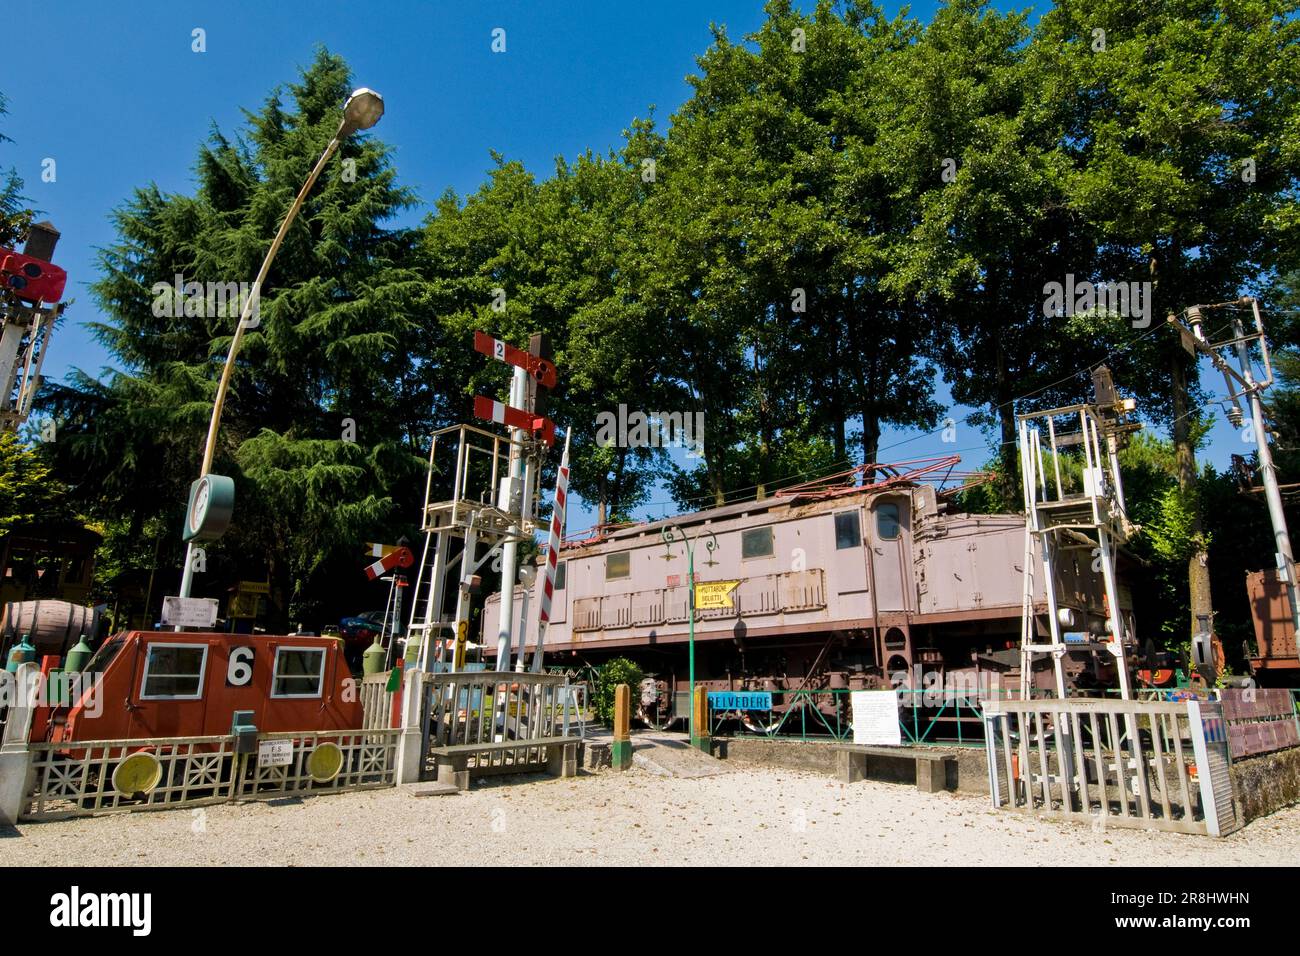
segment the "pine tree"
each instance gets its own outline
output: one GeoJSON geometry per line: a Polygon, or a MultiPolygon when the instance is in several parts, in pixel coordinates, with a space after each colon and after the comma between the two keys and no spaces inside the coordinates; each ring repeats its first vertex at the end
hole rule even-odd
{"type": "MultiPolygon", "coordinates": [[[[197,578],[196,594],[219,595],[232,580],[270,575],[276,624],[327,619],[357,587],[360,543],[389,533],[417,514],[422,472],[418,446],[428,411],[412,404],[424,333],[416,317],[424,286],[407,264],[411,237],[385,223],[415,201],[410,191],[397,185],[386,145],[371,135],[350,136],[307,200],[275,260],[261,298],[258,324],[247,331],[228,397],[213,471],[236,476],[238,492],[233,528],[222,541],[207,548],[208,571],[197,578]]],[[[130,533],[139,533],[156,516],[169,537],[161,553],[180,558],[180,519],[189,484],[197,475],[213,395],[238,314],[239,300],[175,294],[173,283],[250,283],[289,204],[335,130],[352,81],[344,60],[321,49],[297,82],[274,92],[233,138],[214,128],[198,153],[193,194],[166,194],[153,184],[141,188],[113,214],[119,240],[100,254],[101,277],[91,288],[106,318],[93,328],[117,365],[98,379],[81,372],[50,398],[62,424],[60,447],[64,474],[79,474],[78,492],[108,515],[130,512],[130,533]]]]}

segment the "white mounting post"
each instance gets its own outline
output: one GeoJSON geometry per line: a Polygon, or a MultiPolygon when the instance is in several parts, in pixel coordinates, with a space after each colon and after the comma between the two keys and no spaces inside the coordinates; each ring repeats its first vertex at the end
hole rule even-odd
{"type": "MultiPolygon", "coordinates": [[[[503,543],[501,566],[501,596],[496,664],[497,670],[505,670],[508,666],[514,617],[514,589],[517,579],[518,539],[512,536],[503,543]]],[[[511,535],[518,535],[522,524],[524,504],[528,496],[527,488],[523,488],[525,470],[520,443],[527,437],[520,430],[510,427],[509,432],[512,439],[509,456],[508,473],[502,480],[498,501],[499,509],[520,517],[519,522],[510,525],[511,535]],[[517,504],[513,499],[517,488],[522,490],[517,504]]],[[[532,407],[525,407],[527,393],[527,371],[515,366],[512,376],[509,405],[532,413],[532,407]]]]}

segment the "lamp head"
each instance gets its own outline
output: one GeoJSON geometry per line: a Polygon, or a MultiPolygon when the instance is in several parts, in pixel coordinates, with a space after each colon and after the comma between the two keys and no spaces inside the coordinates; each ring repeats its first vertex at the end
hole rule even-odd
{"type": "Polygon", "coordinates": [[[382,96],[369,88],[361,87],[352,92],[344,106],[340,134],[345,136],[357,131],[369,129],[375,125],[384,114],[384,105],[382,96]]]}

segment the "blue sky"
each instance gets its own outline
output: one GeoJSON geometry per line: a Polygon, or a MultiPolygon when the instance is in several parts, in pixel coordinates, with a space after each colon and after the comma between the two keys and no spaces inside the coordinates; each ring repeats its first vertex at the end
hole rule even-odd
{"type": "MultiPolygon", "coordinates": [[[[64,233],[56,259],[69,273],[69,296],[77,299],[55,338],[44,372],[59,381],[75,366],[96,373],[109,361],[83,324],[98,317],[86,287],[95,277],[95,250],[114,241],[108,214],[138,187],[155,181],[165,191],[190,191],[196,150],[213,123],[230,133],[242,124],[241,108],[258,109],[274,86],[293,80],[320,43],[347,58],[358,82],[383,92],[388,112],[375,132],[391,145],[400,178],[428,204],[448,187],[468,194],[485,178],[493,148],[545,177],[557,156],[616,147],[627,124],[654,104],[663,123],[690,93],[684,79],[710,41],[709,22],[725,24],[734,39],[756,29],[764,18],[760,0],[663,0],[653,3],[568,2],[354,3],[78,3],[21,1],[8,7],[6,22],[36,24],[41,42],[33,56],[0,59],[0,88],[10,103],[0,129],[15,142],[0,145],[0,168],[14,167],[27,182],[26,195],[64,233]],[[506,53],[491,52],[492,30],[506,29],[506,53]],[[42,182],[42,164],[48,157],[57,163],[57,181],[42,182]],[[193,29],[206,30],[206,53],[191,51],[193,29]]],[[[987,459],[986,441],[975,429],[960,427],[956,443],[889,429],[881,443],[885,460],[961,451],[969,468],[987,459]]],[[[1220,420],[1207,459],[1223,467],[1229,453],[1249,448],[1220,420]]],[[[573,508],[570,530],[591,524],[590,509],[573,508]]],[[[935,3],[912,3],[913,14],[928,20],[935,3]]],[[[661,492],[647,514],[674,510],[661,492]]],[[[415,209],[403,221],[417,223],[425,209],[415,209]]],[[[884,3],[887,13],[898,13],[901,3],[884,3]]]]}

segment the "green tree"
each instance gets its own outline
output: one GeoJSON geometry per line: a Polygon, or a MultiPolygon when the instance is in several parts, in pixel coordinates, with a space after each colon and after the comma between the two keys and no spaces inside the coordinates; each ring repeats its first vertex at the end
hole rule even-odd
{"type": "MultiPolygon", "coordinates": [[[[1193,304],[1227,300],[1296,264],[1296,188],[1300,178],[1300,131],[1293,120],[1300,108],[1300,21],[1294,0],[1257,0],[1225,6],[1206,0],[1173,0],[1137,5],[1110,0],[1064,0],[1045,14],[1037,27],[1030,59],[1045,78],[1043,108],[1064,122],[1060,148],[1069,163],[1063,180],[1068,206],[1096,237],[1100,269],[1115,278],[1144,276],[1155,281],[1152,315],[1155,320],[1193,304]]],[[[1197,428],[1196,367],[1168,336],[1146,373],[1172,383],[1161,418],[1170,424],[1177,461],[1178,499],[1188,511],[1190,539],[1205,543],[1193,438],[1197,428]]],[[[1205,547],[1197,547],[1187,560],[1191,626],[1212,608],[1210,575],[1205,547]]]]}
{"type": "Polygon", "coordinates": [[[26,444],[12,431],[0,430],[0,537],[20,526],[33,524],[38,518],[48,518],[54,506],[60,501],[60,489],[57,481],[52,475],[50,465],[38,449],[26,444]]]}
{"type": "MultiPolygon", "coordinates": [[[[429,352],[417,313],[425,289],[408,265],[411,237],[384,224],[415,198],[397,183],[386,145],[372,136],[352,135],[311,193],[280,250],[260,299],[260,324],[248,330],[227,401],[214,470],[237,476],[239,491],[235,522],[225,540],[207,549],[213,564],[198,578],[197,593],[219,593],[234,578],[270,574],[276,625],[338,612],[345,595],[358,593],[360,543],[399,530],[418,510],[422,451],[417,444],[427,430],[428,408],[418,406],[419,370],[429,352]]],[[[351,83],[347,65],[322,49],[296,83],[275,92],[234,139],[215,129],[198,153],[194,194],[166,194],[153,185],[140,188],[113,216],[119,239],[100,253],[101,277],[91,288],[107,318],[93,329],[120,367],[97,379],[81,373],[49,399],[61,422],[62,473],[83,475],[77,488],[83,499],[111,517],[127,509],[135,533],[160,516],[164,528],[178,529],[186,491],[197,470],[213,394],[240,305],[232,300],[218,310],[190,295],[181,306],[168,288],[177,274],[186,282],[250,283],[289,203],[334,132],[351,83]]],[[[181,549],[178,535],[164,551],[173,574],[181,549]]]]}
{"type": "MultiPolygon", "coordinates": [[[[33,213],[27,206],[22,194],[24,184],[14,168],[5,171],[0,169],[0,247],[12,248],[24,237],[33,218],[33,213]]],[[[7,113],[7,100],[0,92],[0,118],[7,113]]],[[[12,141],[0,132],[0,144],[12,141]]]]}

